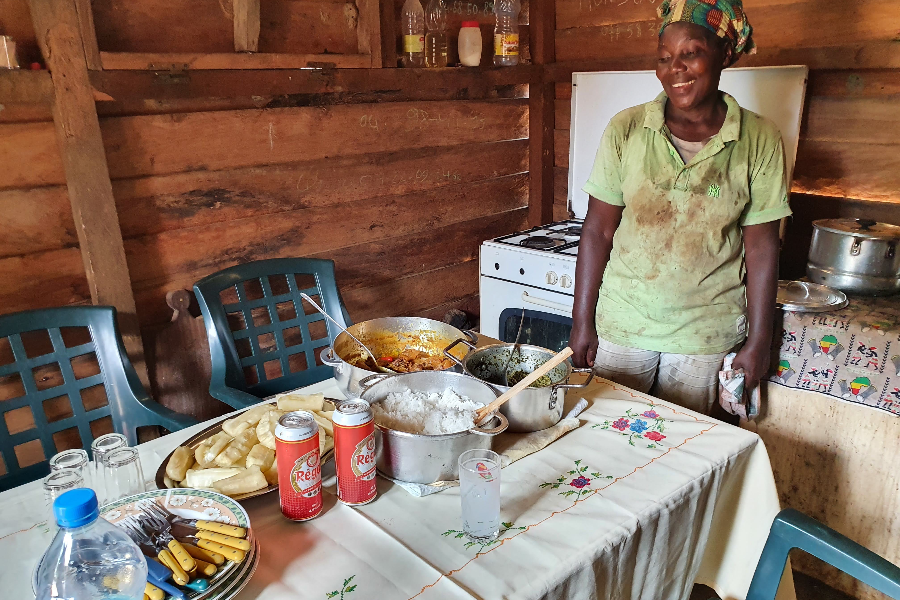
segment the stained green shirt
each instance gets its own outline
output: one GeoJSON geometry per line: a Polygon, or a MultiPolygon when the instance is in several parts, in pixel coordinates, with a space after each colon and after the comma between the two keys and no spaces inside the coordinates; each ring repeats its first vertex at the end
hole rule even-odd
{"type": "Polygon", "coordinates": [[[790,215],[783,144],[779,130],[769,120],[741,108],[731,96],[723,94],[728,113],[720,130],[686,166],[671,143],[664,118],[666,96],[663,92],[655,101],[625,110],[614,117],[603,134],[590,178],[583,188],[591,196],[609,204],[624,207],[621,222],[614,235],[610,258],[603,276],[596,313],[597,334],[614,343],[647,350],[686,354],[713,354],[729,350],[746,338],[746,308],[744,250],[741,227],[774,221],[790,215]]]}

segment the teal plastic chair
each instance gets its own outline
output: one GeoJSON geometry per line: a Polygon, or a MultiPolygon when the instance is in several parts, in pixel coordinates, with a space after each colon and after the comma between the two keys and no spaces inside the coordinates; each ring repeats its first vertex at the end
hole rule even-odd
{"type": "Polygon", "coordinates": [[[0,411],[4,412],[0,431],[0,445],[5,471],[0,477],[0,491],[40,478],[49,472],[49,459],[59,450],[53,437],[66,436],[71,440],[80,439],[82,448],[89,449],[95,435],[91,432],[98,419],[111,418],[114,431],[125,435],[130,445],[137,444],[137,426],[157,425],[173,432],[197,423],[192,417],[179,414],[151,400],[141,383],[125,351],[117,326],[115,308],[103,306],[86,306],[35,310],[0,316],[0,411]],[[44,460],[22,466],[18,457],[34,457],[43,452],[44,460]]]}
{"type": "Polygon", "coordinates": [[[300,258],[260,260],[225,269],[202,279],[193,286],[205,322],[211,355],[211,372],[210,395],[237,409],[259,403],[262,398],[322,381],[333,376],[332,368],[322,364],[318,354],[341,332],[302,300],[299,293],[304,292],[318,302],[331,316],[346,326],[352,324],[339,296],[335,280],[333,261],[300,258]]]}
{"type": "Polygon", "coordinates": [[[785,509],[779,513],[775,519],[749,588],[747,600],[774,600],[790,551],[796,547],[832,565],[858,580],[895,599],[900,599],[900,568],[862,546],[821,523],[793,509],[785,509]]]}

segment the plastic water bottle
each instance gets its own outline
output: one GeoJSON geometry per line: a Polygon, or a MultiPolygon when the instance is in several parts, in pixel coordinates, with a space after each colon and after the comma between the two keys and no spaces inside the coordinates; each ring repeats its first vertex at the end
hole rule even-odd
{"type": "Polygon", "coordinates": [[[426,24],[425,47],[425,67],[446,67],[448,63],[448,35],[446,30],[447,12],[442,0],[429,0],[425,13],[426,24]]]}
{"type": "Polygon", "coordinates": [[[78,488],[62,494],[52,505],[59,529],[43,558],[38,573],[37,600],[142,600],[147,579],[148,570],[146,560],[137,545],[121,530],[99,517],[99,510],[95,491],[85,488],[78,488]]]}
{"type": "Polygon", "coordinates": [[[402,15],[403,53],[401,60],[404,67],[423,67],[424,61],[425,17],[423,8],[419,0],[406,0],[402,9],[402,15]]]}
{"type": "Polygon", "coordinates": [[[494,66],[510,66],[517,65],[519,61],[519,37],[518,16],[521,9],[520,0],[495,0],[494,9],[496,21],[494,35],[494,66]]]}

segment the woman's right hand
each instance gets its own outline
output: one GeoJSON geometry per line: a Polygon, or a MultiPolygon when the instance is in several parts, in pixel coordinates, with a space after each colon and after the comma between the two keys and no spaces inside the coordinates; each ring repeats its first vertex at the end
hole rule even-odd
{"type": "Polygon", "coordinates": [[[573,354],[572,358],[574,366],[578,368],[593,367],[598,345],[598,336],[592,319],[590,320],[585,320],[575,319],[569,341],[569,347],[573,350],[573,354]]]}

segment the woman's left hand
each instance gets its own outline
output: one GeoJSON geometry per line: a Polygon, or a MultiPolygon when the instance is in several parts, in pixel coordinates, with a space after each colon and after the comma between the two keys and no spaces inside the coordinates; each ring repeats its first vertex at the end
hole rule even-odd
{"type": "Polygon", "coordinates": [[[754,343],[749,339],[737,353],[732,365],[732,369],[743,368],[745,376],[745,389],[749,391],[769,372],[771,356],[768,345],[754,343]]]}

